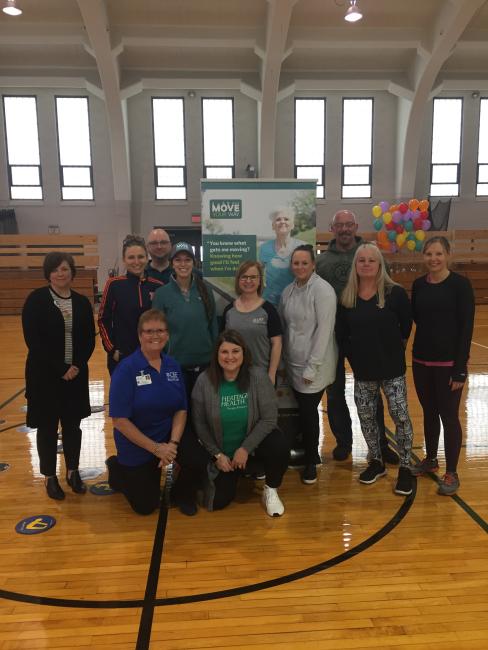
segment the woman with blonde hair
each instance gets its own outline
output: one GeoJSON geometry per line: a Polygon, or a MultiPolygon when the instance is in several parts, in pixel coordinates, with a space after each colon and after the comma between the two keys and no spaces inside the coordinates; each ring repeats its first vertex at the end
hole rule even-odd
{"type": "Polygon", "coordinates": [[[343,349],[351,365],[355,379],[354,396],[362,431],[369,449],[369,466],[358,476],[361,483],[370,484],[386,474],[380,446],[380,434],[376,416],[377,405],[381,388],[388,402],[388,409],[396,427],[396,437],[400,458],[400,467],[395,492],[401,495],[409,495],[412,491],[412,478],[409,466],[413,431],[408,412],[406,382],[405,346],[411,330],[412,320],[407,292],[388,275],[383,257],[375,244],[366,243],[360,245],[356,251],[348,281],[341,297],[336,327],[339,344],[343,349]]]}

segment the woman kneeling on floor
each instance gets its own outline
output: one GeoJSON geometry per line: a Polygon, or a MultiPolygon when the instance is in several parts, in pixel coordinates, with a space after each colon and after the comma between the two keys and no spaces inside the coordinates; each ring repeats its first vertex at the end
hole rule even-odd
{"type": "Polygon", "coordinates": [[[289,446],[284,435],[277,427],[277,405],[275,391],[265,370],[251,365],[250,354],[241,335],[234,330],[226,330],[218,338],[209,367],[198,379],[192,394],[192,417],[195,431],[207,453],[207,472],[205,492],[205,504],[209,510],[223,509],[235,498],[239,478],[244,472],[249,470],[254,458],[264,463],[266,478],[262,499],[264,507],[270,516],[283,515],[284,507],[277,492],[288,464],[289,446]]]}
{"type": "MultiPolygon", "coordinates": [[[[161,353],[169,338],[166,318],[162,312],[153,309],[145,312],[139,317],[138,330],[140,348],[118,363],[111,380],[110,393],[110,414],[113,420],[117,456],[111,456],[106,462],[109,472],[109,484],[112,489],[123,492],[134,511],[140,514],[149,514],[159,507],[161,488],[161,468],[171,464],[176,458],[181,463],[178,451],[186,423],[187,405],[185,385],[179,364],[172,358],[161,353]]],[[[192,473],[182,471],[177,483],[192,479],[192,473]]],[[[180,489],[192,491],[192,487],[179,485],[180,489]]]]}

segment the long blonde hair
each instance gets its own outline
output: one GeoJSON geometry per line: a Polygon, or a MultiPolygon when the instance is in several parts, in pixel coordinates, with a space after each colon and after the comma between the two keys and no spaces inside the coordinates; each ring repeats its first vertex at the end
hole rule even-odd
{"type": "Polygon", "coordinates": [[[368,242],[360,244],[355,253],[347,282],[340,299],[341,304],[347,308],[355,308],[359,287],[359,281],[356,269],[357,257],[367,249],[373,251],[375,256],[379,263],[379,267],[377,275],[375,279],[377,288],[377,303],[378,307],[383,308],[385,303],[385,297],[391,290],[393,286],[398,285],[398,283],[394,282],[388,273],[384,259],[378,247],[373,242],[368,242]]]}

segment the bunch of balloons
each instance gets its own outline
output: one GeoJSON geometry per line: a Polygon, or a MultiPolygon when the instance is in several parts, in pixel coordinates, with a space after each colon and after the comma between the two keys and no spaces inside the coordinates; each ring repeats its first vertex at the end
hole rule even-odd
{"type": "Polygon", "coordinates": [[[409,251],[421,251],[426,234],[432,224],[428,217],[429,202],[427,199],[419,200],[412,198],[408,203],[392,204],[386,201],[382,201],[378,204],[373,206],[372,211],[374,219],[374,228],[377,232],[377,239],[379,247],[383,250],[390,252],[396,252],[405,245],[409,251]]]}

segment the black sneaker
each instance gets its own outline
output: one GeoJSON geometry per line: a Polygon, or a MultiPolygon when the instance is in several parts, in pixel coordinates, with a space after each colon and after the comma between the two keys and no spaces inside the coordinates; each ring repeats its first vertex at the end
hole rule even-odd
{"type": "Polygon", "coordinates": [[[315,464],[307,464],[304,468],[302,474],[301,479],[303,483],[308,485],[313,484],[317,481],[317,472],[315,464]]]}
{"type": "Polygon", "coordinates": [[[399,465],[399,455],[390,447],[388,446],[381,450],[383,462],[392,465],[399,465]]]}
{"type": "Polygon", "coordinates": [[[347,460],[351,453],[351,449],[340,445],[338,445],[333,449],[332,453],[333,459],[337,461],[343,461],[347,460]]]}
{"type": "Polygon", "coordinates": [[[408,467],[400,467],[399,470],[396,486],[394,490],[396,494],[407,496],[413,492],[413,479],[411,471],[408,467]]]}
{"type": "Polygon", "coordinates": [[[375,482],[379,478],[386,475],[387,472],[385,466],[378,460],[371,460],[367,468],[359,475],[359,482],[366,484],[371,484],[375,482]]]}

